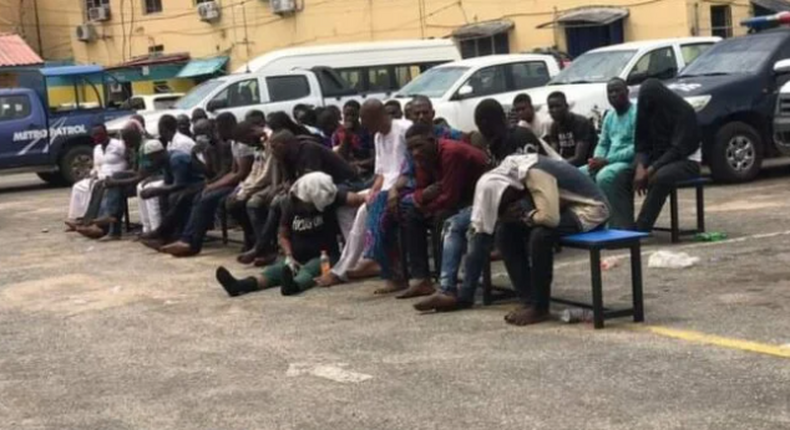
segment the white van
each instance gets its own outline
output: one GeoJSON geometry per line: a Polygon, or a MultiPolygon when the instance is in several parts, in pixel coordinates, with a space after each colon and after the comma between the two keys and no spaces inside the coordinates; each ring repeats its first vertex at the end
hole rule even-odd
{"type": "MultiPolygon", "coordinates": [[[[163,116],[184,114],[191,116],[196,109],[203,109],[212,116],[225,112],[233,113],[240,122],[250,110],[260,110],[267,115],[276,111],[283,111],[290,115],[296,104],[305,104],[318,107],[332,104],[340,107],[350,99],[359,99],[355,92],[346,85],[333,69],[316,67],[310,70],[297,70],[281,73],[263,74],[259,73],[230,75],[213,79],[200,84],[178,100],[172,109],[152,112],[142,114],[146,124],[147,131],[152,135],[158,135],[158,121],[163,116]]],[[[109,132],[118,132],[128,122],[129,116],[108,122],[107,127],[109,132]]]]}
{"type": "Polygon", "coordinates": [[[592,50],[578,57],[546,86],[525,91],[531,96],[533,104],[542,119],[550,121],[548,109],[544,108],[549,94],[556,91],[564,92],[573,112],[591,119],[599,126],[604,112],[609,109],[606,87],[607,82],[614,77],[621,78],[634,88],[650,77],[664,80],[672,79],[684,68],[721,39],[717,37],[691,37],[685,38],[654,40],[626,43],[592,50]]]}
{"type": "Polygon", "coordinates": [[[267,53],[252,60],[237,70],[236,73],[280,73],[299,68],[312,68],[318,66],[324,66],[334,68],[348,84],[360,94],[380,98],[386,98],[423,72],[437,65],[461,59],[459,51],[453,41],[448,39],[433,39],[429,40],[412,40],[324,45],[283,49],[267,53]]]}
{"type": "Polygon", "coordinates": [[[545,85],[551,78],[559,73],[559,67],[555,58],[549,55],[527,54],[515,54],[513,55],[493,55],[463,60],[438,66],[426,72],[401,89],[395,97],[409,99],[417,95],[422,95],[431,99],[437,118],[443,118],[453,127],[467,132],[475,130],[474,112],[479,102],[487,98],[493,98],[500,102],[505,109],[509,109],[516,94],[521,93],[528,89],[545,85]]]}

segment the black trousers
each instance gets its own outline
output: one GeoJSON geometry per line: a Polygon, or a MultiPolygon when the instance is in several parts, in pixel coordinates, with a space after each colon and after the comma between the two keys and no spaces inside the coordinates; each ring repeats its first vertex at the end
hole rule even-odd
{"type": "Polygon", "coordinates": [[[500,222],[497,232],[497,245],[502,255],[510,280],[520,299],[526,305],[533,306],[539,310],[548,311],[550,304],[553,275],[554,249],[555,245],[561,236],[581,232],[580,225],[575,215],[568,210],[564,210],[561,214],[559,227],[553,228],[538,226],[530,227],[520,221],[500,222]]]}
{"type": "Polygon", "coordinates": [[[181,235],[184,227],[188,221],[191,213],[193,201],[198,194],[202,192],[205,184],[199,184],[171,194],[167,199],[166,211],[163,214],[161,223],[156,232],[157,237],[169,242],[178,239],[181,235]]]}
{"type": "Polygon", "coordinates": [[[698,162],[687,160],[681,160],[666,165],[657,170],[653,182],[650,186],[646,197],[636,223],[638,231],[651,232],[662,210],[664,204],[671,191],[677,182],[694,179],[700,176],[700,166],[698,162]]]}

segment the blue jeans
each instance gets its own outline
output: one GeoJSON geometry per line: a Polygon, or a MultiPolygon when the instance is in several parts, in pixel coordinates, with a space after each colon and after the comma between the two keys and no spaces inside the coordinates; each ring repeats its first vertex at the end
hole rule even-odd
{"type": "MultiPolygon", "coordinates": [[[[474,299],[479,280],[482,274],[486,264],[490,262],[490,254],[494,244],[494,235],[483,233],[474,233],[471,238],[469,243],[469,247],[464,265],[465,271],[464,280],[460,290],[457,294],[458,300],[465,303],[474,303],[474,299]]],[[[444,285],[443,290],[452,293],[452,290],[445,290],[444,285]]]]}
{"type": "Polygon", "coordinates": [[[215,215],[221,203],[235,190],[235,186],[230,186],[199,193],[195,198],[189,220],[184,230],[181,240],[186,243],[190,244],[193,251],[200,252],[207,232],[214,223],[215,215]]]}
{"type": "Polygon", "coordinates": [[[457,292],[458,274],[461,262],[467,247],[467,233],[471,224],[471,217],[472,207],[467,207],[446,221],[443,230],[443,244],[441,265],[440,284],[441,290],[445,292],[454,294],[457,292]]]}
{"type": "MultiPolygon", "coordinates": [[[[116,187],[106,188],[104,197],[101,203],[100,216],[109,216],[114,217],[117,221],[113,223],[109,226],[109,234],[113,236],[121,236],[122,232],[122,227],[121,220],[124,216],[123,209],[124,200],[130,195],[134,195],[135,191],[135,185],[128,187],[116,187]]],[[[133,176],[134,172],[117,172],[110,177],[117,180],[127,179],[133,176]]]]}

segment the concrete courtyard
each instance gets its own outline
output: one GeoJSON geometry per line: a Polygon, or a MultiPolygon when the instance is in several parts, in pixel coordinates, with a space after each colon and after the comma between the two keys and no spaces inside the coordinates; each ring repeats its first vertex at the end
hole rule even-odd
{"type": "MultiPolygon", "coordinates": [[[[707,230],[727,232],[727,242],[671,244],[663,233],[646,242],[644,264],[646,324],[634,324],[626,319],[608,322],[605,330],[594,331],[589,324],[567,325],[555,321],[525,328],[509,327],[502,319],[513,302],[456,313],[420,315],[410,307],[414,303],[371,294],[379,283],[372,281],[309,291],[299,297],[282,297],[276,289],[230,300],[213,280],[214,268],[222,263],[238,274],[246,271],[235,263],[236,245],[209,244],[201,257],[181,260],[158,254],[130,240],[104,244],[62,232],[69,190],[48,188],[33,175],[0,177],[0,429],[228,429],[365,430],[376,429],[790,429],[790,167],[772,170],[752,184],[707,188],[707,230]],[[695,267],[681,270],[647,269],[648,254],[660,249],[685,252],[702,259],[695,267]]],[[[557,256],[554,295],[589,301],[590,287],[588,255],[567,250],[557,256]]],[[[627,305],[631,299],[627,258],[605,273],[604,299],[608,306],[627,305]]],[[[691,191],[681,193],[681,215],[688,225],[695,215],[691,191]]],[[[494,266],[499,285],[507,281],[500,266],[494,266]]]]}

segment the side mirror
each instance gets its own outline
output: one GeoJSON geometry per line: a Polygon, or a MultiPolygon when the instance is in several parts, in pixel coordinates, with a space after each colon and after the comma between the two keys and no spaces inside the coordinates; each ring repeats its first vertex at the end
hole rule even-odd
{"type": "Polygon", "coordinates": [[[457,94],[457,98],[460,99],[466,98],[474,93],[474,89],[471,85],[467,84],[465,84],[458,90],[457,94]]]}
{"type": "Polygon", "coordinates": [[[643,82],[649,78],[649,74],[646,72],[634,72],[629,75],[626,83],[630,86],[634,86],[639,85],[643,82]]]}
{"type": "Polygon", "coordinates": [[[775,74],[783,74],[790,73],[790,59],[786,59],[778,61],[774,64],[773,70],[775,74]]]}
{"type": "Polygon", "coordinates": [[[212,100],[207,104],[206,109],[209,112],[213,112],[217,110],[222,109],[227,107],[227,101],[225,100],[219,99],[216,99],[212,100]]]}

